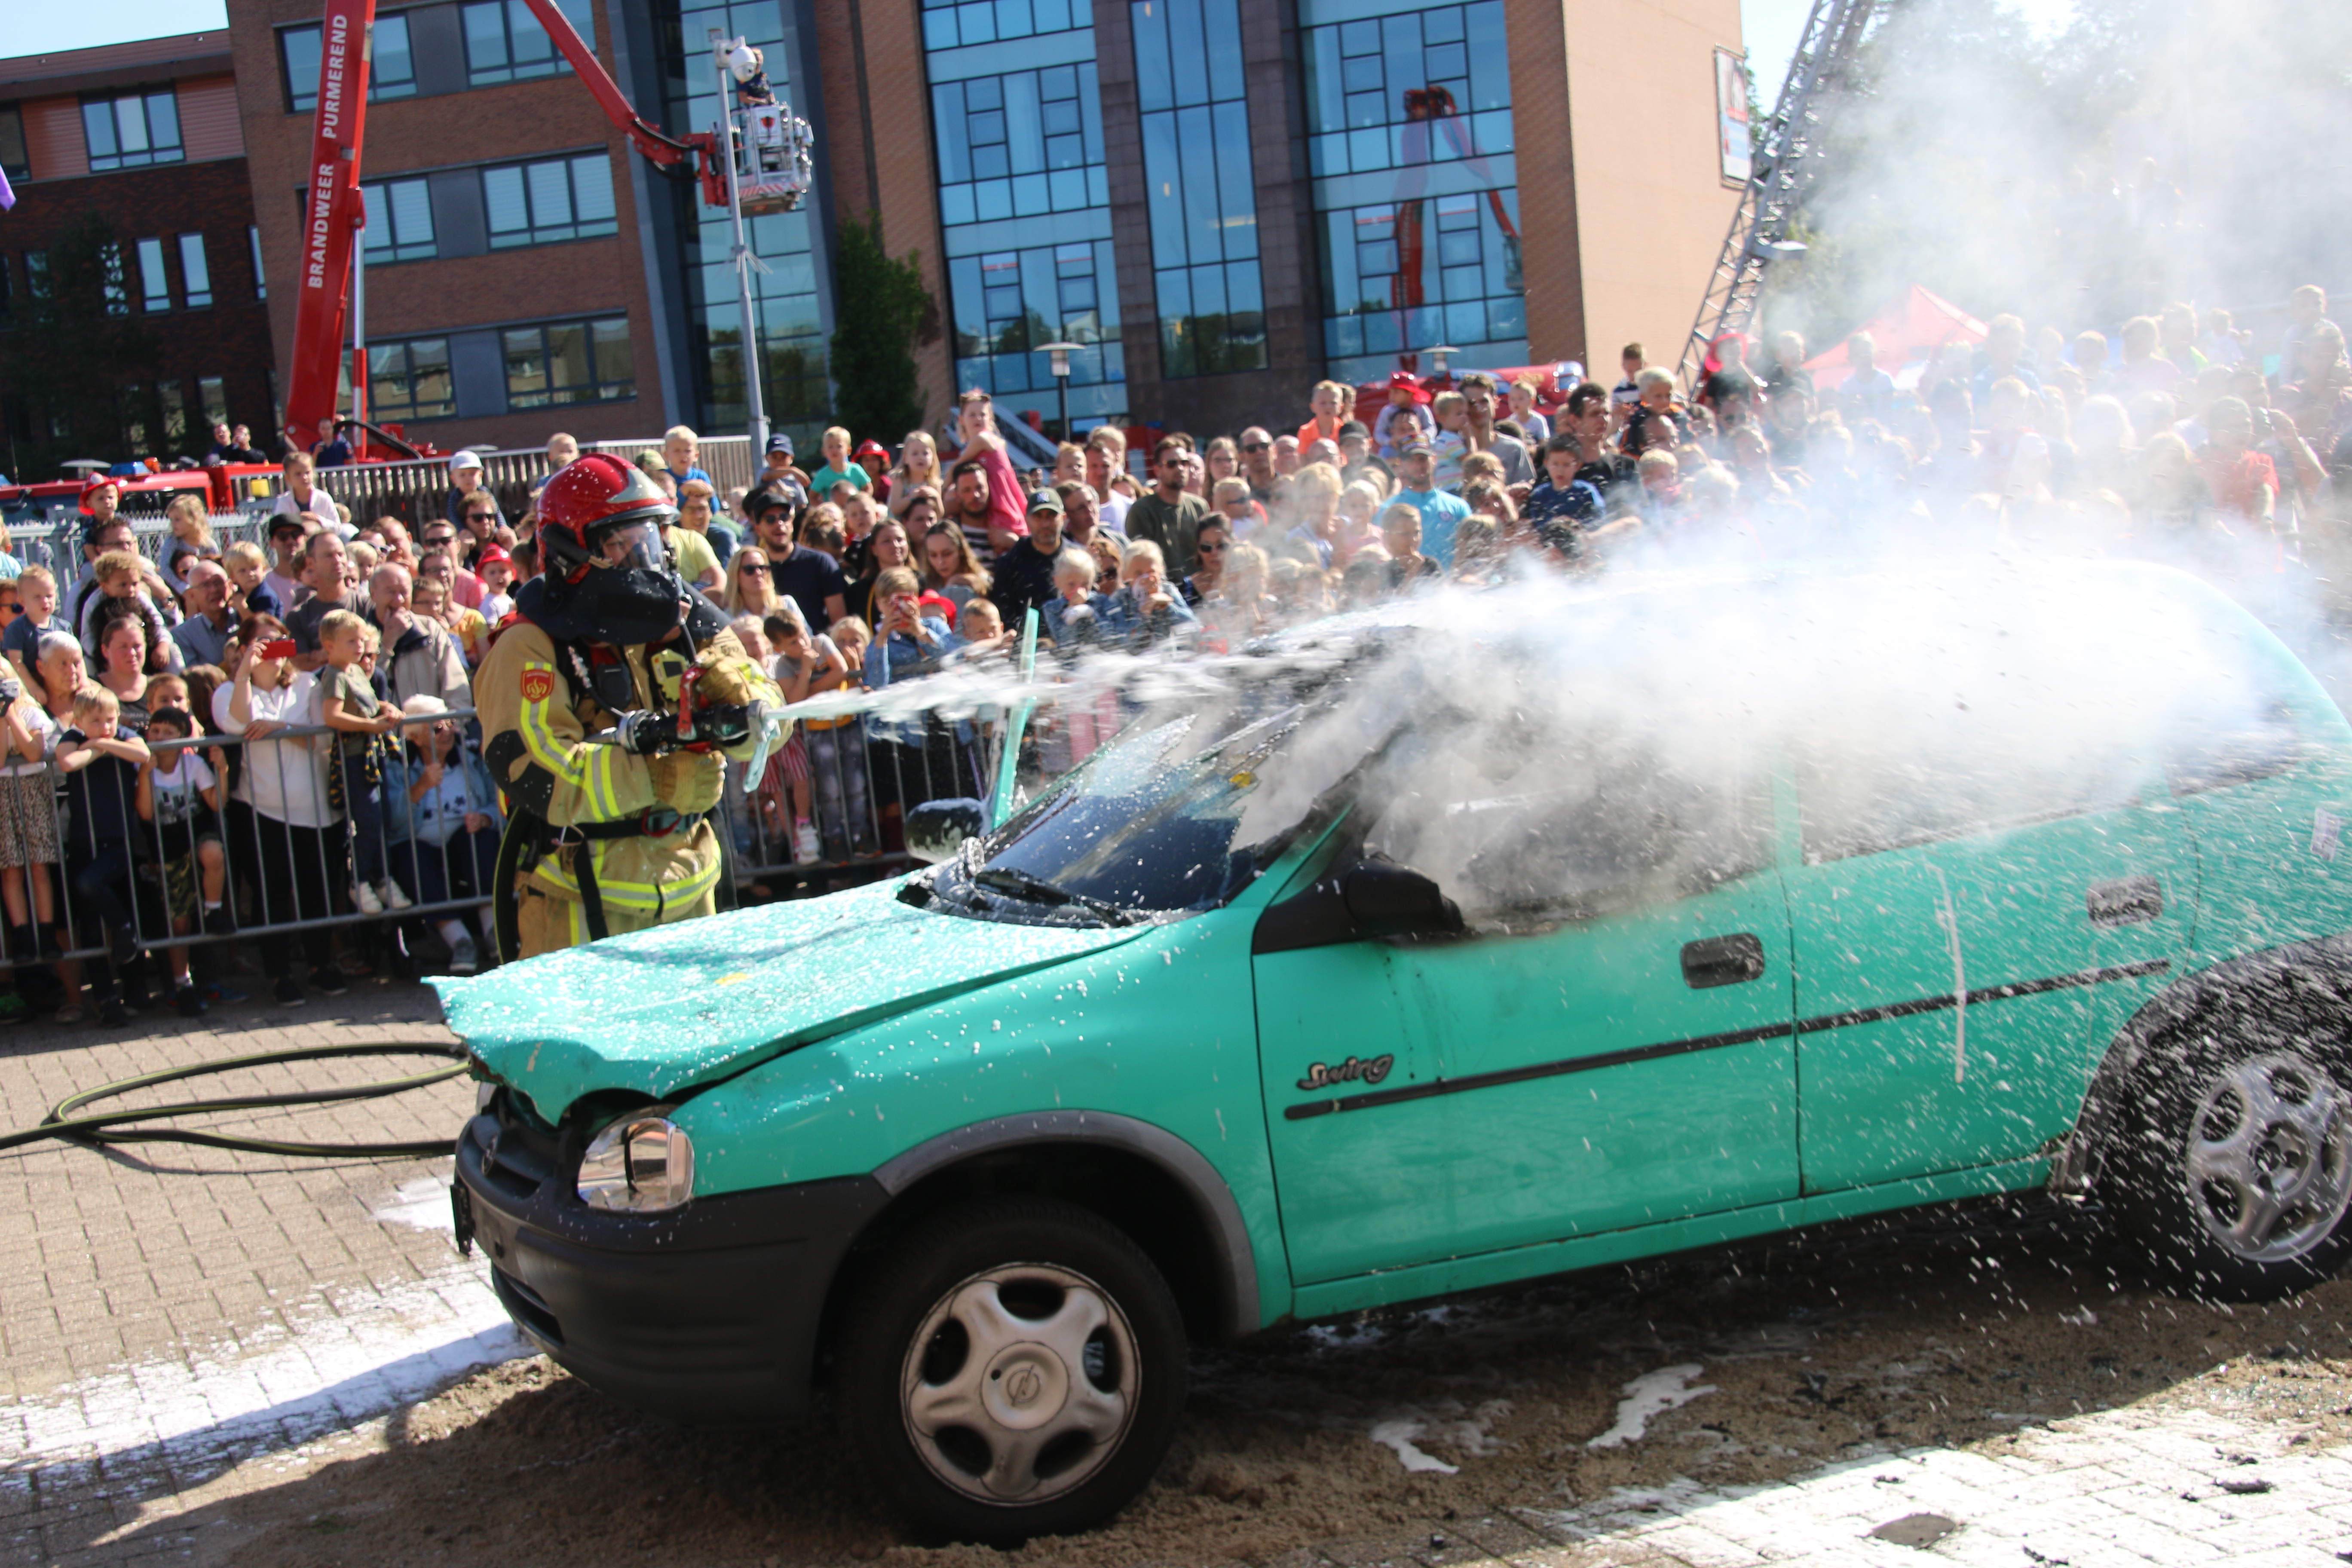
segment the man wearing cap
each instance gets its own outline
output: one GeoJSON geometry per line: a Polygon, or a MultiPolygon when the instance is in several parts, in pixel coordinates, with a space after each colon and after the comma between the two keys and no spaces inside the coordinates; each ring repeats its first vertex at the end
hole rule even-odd
{"type": "Polygon", "coordinates": [[[991,596],[1002,613],[1006,629],[1018,636],[1025,612],[1034,608],[1041,612],[1055,597],[1054,569],[1061,551],[1065,508],[1055,490],[1042,489],[1030,497],[1027,514],[1028,534],[1001,554],[992,571],[991,596]]]}
{"type": "Polygon", "coordinates": [[[482,488],[484,473],[482,459],[471,451],[462,450],[454,454],[449,460],[449,487],[442,511],[453,519],[463,517],[467,497],[482,488]]]}
{"type": "Polygon", "coordinates": [[[837,560],[824,552],[794,543],[793,511],[787,499],[770,490],[753,490],[746,499],[745,507],[753,521],[755,539],[769,558],[769,571],[776,592],[795,601],[811,629],[824,627],[846,615],[847,581],[837,560]]]}
{"type": "Polygon", "coordinates": [[[795,510],[807,506],[810,499],[806,476],[796,467],[793,437],[780,431],[771,435],[764,458],[765,467],[751,487],[753,490],[764,490],[786,497],[795,510]]]}
{"type": "Polygon", "coordinates": [[[1410,442],[1400,458],[1401,488],[1394,500],[1413,506],[1423,521],[1421,550],[1450,570],[1454,564],[1454,539],[1461,521],[1469,515],[1469,507],[1456,496],[1434,488],[1435,455],[1432,442],[1416,438],[1410,442]]]}
{"type": "Polygon", "coordinates": [[[276,598],[282,615],[290,612],[308,591],[302,580],[304,542],[313,530],[308,519],[298,513],[275,515],[269,524],[268,543],[275,556],[274,565],[262,578],[262,584],[276,598]]]}

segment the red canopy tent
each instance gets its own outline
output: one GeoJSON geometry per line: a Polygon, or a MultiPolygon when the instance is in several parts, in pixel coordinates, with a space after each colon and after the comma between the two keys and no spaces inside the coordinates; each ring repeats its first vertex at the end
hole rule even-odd
{"type": "MultiPolygon", "coordinates": [[[[1979,343],[1990,334],[1986,325],[1949,301],[1915,284],[1903,297],[1856,329],[1870,335],[1876,345],[1875,365],[1892,375],[1900,375],[1906,364],[1925,362],[1939,348],[1950,342],[1979,343]]],[[[1843,340],[1805,363],[1808,371],[1842,370],[1847,362],[1843,340]]]]}

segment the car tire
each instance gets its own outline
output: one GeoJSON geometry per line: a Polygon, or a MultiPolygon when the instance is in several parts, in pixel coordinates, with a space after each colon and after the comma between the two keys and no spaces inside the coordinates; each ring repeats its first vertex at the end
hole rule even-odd
{"type": "Polygon", "coordinates": [[[2341,1046],[2281,1031],[2260,1037],[2226,1036],[2156,1048],[2136,1078],[2141,1099],[2135,1132],[2120,1157],[2124,1216],[2145,1242],[2152,1264],[2168,1281],[2205,1299],[2231,1301],[2270,1300],[2333,1276],[2352,1254],[2352,1078],[2341,1046]]]}
{"type": "Polygon", "coordinates": [[[1173,1439],[1183,1404],[1187,1369],[1182,1316],[1156,1267],[1126,1234],[1085,1208],[1042,1198],[979,1201],[937,1215],[889,1246],[887,1259],[851,1292],[843,1320],[835,1400],[846,1436],[892,1502],[919,1528],[952,1539],[1008,1547],[1034,1537],[1084,1531],[1109,1520],[1148,1485],[1173,1439]]]}

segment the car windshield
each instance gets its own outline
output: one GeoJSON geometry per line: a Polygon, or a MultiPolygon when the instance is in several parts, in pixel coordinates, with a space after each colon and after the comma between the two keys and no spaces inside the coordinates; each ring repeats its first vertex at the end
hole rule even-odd
{"type": "Polygon", "coordinates": [[[1185,709],[1146,712],[1057,785],[994,833],[940,867],[929,884],[940,907],[982,918],[1059,923],[1120,923],[1220,906],[1249,883],[1312,817],[1345,765],[1298,755],[1301,731],[1314,732],[1313,708],[1287,690],[1243,690],[1185,709]]]}

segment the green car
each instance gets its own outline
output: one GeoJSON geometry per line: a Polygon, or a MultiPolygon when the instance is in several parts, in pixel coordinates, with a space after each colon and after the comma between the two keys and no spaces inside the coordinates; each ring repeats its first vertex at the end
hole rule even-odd
{"type": "Polygon", "coordinates": [[[2153,566],[1988,566],[1433,597],[1319,624],[1208,668],[1001,826],[896,882],[620,937],[441,988],[484,1087],[457,1152],[458,1236],[487,1247],[503,1304],[530,1338],[584,1380],[635,1405],[688,1422],[770,1422],[803,1415],[820,1385],[877,1480],[925,1528],[1004,1542],[1102,1522],[1147,1484],[1180,1419],[1189,1343],[1902,1207],[2032,1188],[2099,1196],[2145,1236],[2151,1268],[2218,1297],[2273,1296],[2330,1274],[2346,1259],[2352,1167],[2345,996],[2352,987],[2352,730],[2307,670],[2253,618],[2191,577],[2153,566]]]}

